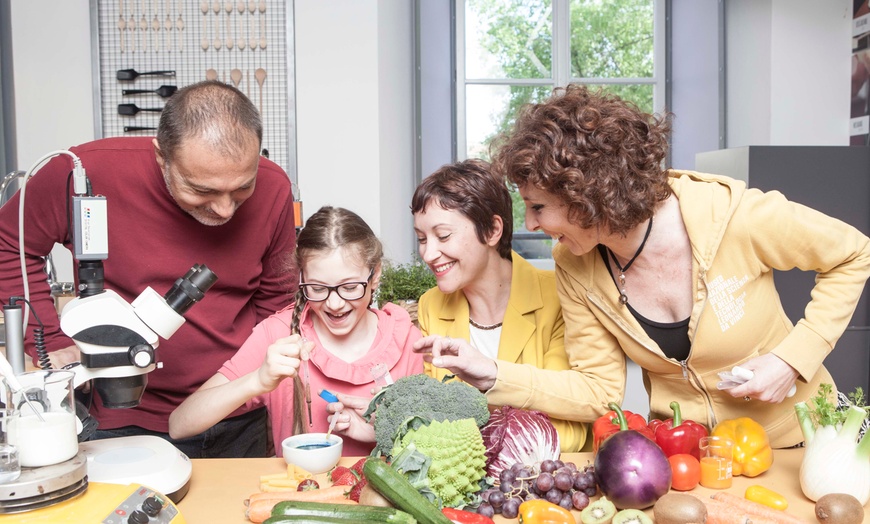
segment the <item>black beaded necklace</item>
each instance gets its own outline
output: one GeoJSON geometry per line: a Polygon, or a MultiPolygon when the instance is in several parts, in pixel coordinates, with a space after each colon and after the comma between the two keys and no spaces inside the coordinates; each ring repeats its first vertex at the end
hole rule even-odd
{"type": "Polygon", "coordinates": [[[620,296],[619,301],[621,305],[627,304],[628,300],[625,288],[625,273],[641,253],[650,234],[653,222],[653,218],[651,215],[645,235],[640,245],[635,253],[625,266],[621,266],[613,252],[607,247],[607,251],[619,271],[618,279],[619,283],[619,292],[620,296]]]}
{"type": "Polygon", "coordinates": [[[503,325],[502,321],[494,324],[488,325],[479,324],[469,317],[469,323],[476,328],[482,330],[493,330],[498,328],[503,325]]]}

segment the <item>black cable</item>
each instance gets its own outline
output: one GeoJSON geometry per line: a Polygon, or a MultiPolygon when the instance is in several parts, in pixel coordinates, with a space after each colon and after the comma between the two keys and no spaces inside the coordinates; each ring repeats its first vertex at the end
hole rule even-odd
{"type": "MultiPolygon", "coordinates": [[[[67,234],[65,242],[71,246],[72,240],[72,212],[70,204],[72,198],[67,198],[66,201],[67,234]]],[[[72,191],[72,186],[73,170],[68,175],[66,191],[68,196],[72,191]]]]}
{"type": "Polygon", "coordinates": [[[39,325],[33,329],[34,343],[40,369],[47,370],[51,369],[51,365],[45,345],[44,334],[44,325],[39,318],[31,303],[23,297],[10,297],[10,305],[14,305],[18,301],[22,301],[30,308],[30,312],[39,325]]]}

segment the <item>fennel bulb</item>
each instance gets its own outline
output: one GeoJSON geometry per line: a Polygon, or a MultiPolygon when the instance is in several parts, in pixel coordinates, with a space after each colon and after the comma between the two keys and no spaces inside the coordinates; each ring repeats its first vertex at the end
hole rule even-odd
{"type": "Polygon", "coordinates": [[[863,421],[867,414],[864,408],[853,405],[847,410],[845,420],[841,427],[834,425],[820,425],[817,429],[810,418],[808,406],[804,401],[794,405],[806,442],[805,453],[800,470],[800,483],[803,494],[813,501],[817,501],[824,495],[834,493],[844,493],[852,495],[865,506],[870,498],[870,438],[865,437],[858,443],[857,438],[863,421]]]}

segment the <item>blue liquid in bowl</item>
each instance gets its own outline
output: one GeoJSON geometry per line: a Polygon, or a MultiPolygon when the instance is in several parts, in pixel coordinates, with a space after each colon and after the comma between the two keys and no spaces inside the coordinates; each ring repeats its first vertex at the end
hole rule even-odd
{"type": "Polygon", "coordinates": [[[319,442],[315,443],[300,444],[294,448],[304,450],[309,450],[323,448],[331,446],[335,443],[332,442],[319,442]]]}

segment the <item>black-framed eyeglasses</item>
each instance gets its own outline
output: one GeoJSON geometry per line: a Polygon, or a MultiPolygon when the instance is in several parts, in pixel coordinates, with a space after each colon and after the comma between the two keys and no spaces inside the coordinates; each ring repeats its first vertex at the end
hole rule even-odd
{"type": "Polygon", "coordinates": [[[354,282],[347,282],[334,286],[329,286],[320,284],[306,283],[300,282],[299,286],[302,291],[305,298],[311,302],[319,302],[327,300],[333,291],[341,298],[346,301],[352,301],[360,299],[365,296],[367,287],[373,276],[374,269],[372,269],[369,276],[366,281],[354,282]]]}

